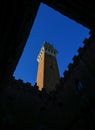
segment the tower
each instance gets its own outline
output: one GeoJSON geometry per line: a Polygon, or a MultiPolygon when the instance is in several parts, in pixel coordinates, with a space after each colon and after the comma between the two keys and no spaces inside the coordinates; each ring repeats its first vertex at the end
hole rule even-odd
{"type": "Polygon", "coordinates": [[[55,90],[55,87],[56,85],[59,81],[59,76],[60,78],[58,67],[56,58],[57,50],[50,44],[46,42],[45,41],[39,53],[37,58],[38,64],[37,80],[36,81],[40,91],[41,90],[43,89],[41,88],[45,88],[47,92],[49,92],[55,90]]]}

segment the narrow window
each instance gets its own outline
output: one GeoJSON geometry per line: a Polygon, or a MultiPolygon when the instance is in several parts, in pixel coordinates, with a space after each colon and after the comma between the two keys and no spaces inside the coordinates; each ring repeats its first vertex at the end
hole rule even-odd
{"type": "Polygon", "coordinates": [[[77,86],[76,86],[78,91],[81,91],[83,88],[84,87],[82,82],[81,81],[77,81],[77,86]]]}

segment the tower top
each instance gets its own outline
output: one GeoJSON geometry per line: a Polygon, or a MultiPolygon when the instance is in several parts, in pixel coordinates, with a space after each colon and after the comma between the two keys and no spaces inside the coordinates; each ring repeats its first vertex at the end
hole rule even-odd
{"type": "Polygon", "coordinates": [[[55,55],[59,52],[53,47],[53,45],[45,41],[43,44],[43,45],[38,55],[37,60],[39,62],[42,56],[42,53],[46,53],[53,56],[57,56],[55,55]]]}
{"type": "Polygon", "coordinates": [[[60,78],[58,66],[56,58],[56,54],[58,53],[57,51],[53,46],[53,45],[45,41],[42,46],[37,58],[38,64],[37,80],[36,80],[38,88],[40,89],[38,90],[43,90],[41,89],[45,88],[46,92],[54,91],[56,88],[56,84],[60,83],[59,82],[59,76],[60,78]]]}

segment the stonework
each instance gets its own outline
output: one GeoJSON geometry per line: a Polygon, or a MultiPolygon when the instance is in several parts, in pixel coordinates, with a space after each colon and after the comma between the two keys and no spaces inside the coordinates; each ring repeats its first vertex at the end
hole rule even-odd
{"type": "Polygon", "coordinates": [[[13,0],[15,1],[2,0],[0,3],[0,32],[1,36],[0,41],[0,130],[19,130],[17,129],[24,130],[43,130],[41,129],[48,130],[95,130],[95,12],[94,1],[88,1],[78,0],[74,1],[66,0],[61,1],[55,0],[30,0],[32,1],[25,0],[21,1],[13,0]],[[62,13],[83,25],[91,30],[89,38],[84,40],[84,47],[78,50],[79,54],[78,56],[74,56],[73,59],[74,62],[68,65],[68,71],[64,71],[64,77],[61,77],[59,83],[56,87],[56,90],[49,92],[51,93],[46,93],[46,89],[42,89],[40,92],[37,85],[31,86],[30,83],[25,83],[21,80],[15,80],[12,75],[15,69],[19,59],[21,55],[35,18],[40,2],[43,2],[49,6],[62,13]]]}
{"type": "Polygon", "coordinates": [[[81,128],[84,130],[91,130],[95,129],[95,123],[94,125],[95,117],[95,76],[94,78],[95,70],[94,68],[95,64],[95,58],[93,54],[95,53],[95,44],[94,46],[95,36],[94,38],[92,34],[89,38],[84,40],[84,46],[83,48],[79,48],[79,54],[78,56],[74,56],[73,60],[74,60],[73,64],[70,63],[68,66],[68,71],[64,71],[64,77],[61,77],[56,87],[56,90],[52,91],[49,93],[45,92],[47,91],[46,89],[42,89],[40,92],[36,83],[33,87],[30,83],[25,83],[24,84],[22,80],[16,80],[12,76],[8,83],[7,82],[7,87],[3,88],[2,94],[0,95],[2,100],[0,102],[0,128],[1,130],[9,128],[12,129],[33,129],[37,130],[41,129],[50,130],[55,130],[61,129],[68,130],[76,130],[76,129],[80,130],[81,128]]]}
{"type": "Polygon", "coordinates": [[[40,52],[37,58],[38,63],[38,67],[37,80],[37,85],[39,88],[39,90],[42,90],[42,88],[45,88],[47,92],[55,90],[56,85],[59,83],[59,77],[60,79],[59,72],[56,58],[57,50],[55,49],[54,48],[52,45],[46,42],[45,42],[42,47],[40,52]]]}

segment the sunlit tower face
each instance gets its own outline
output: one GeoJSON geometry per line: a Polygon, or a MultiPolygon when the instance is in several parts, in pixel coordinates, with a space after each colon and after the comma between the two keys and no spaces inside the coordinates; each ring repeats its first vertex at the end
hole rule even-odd
{"type": "Polygon", "coordinates": [[[43,89],[41,88],[45,88],[47,92],[49,92],[55,90],[55,88],[59,81],[60,76],[59,73],[57,61],[56,59],[57,51],[50,43],[44,42],[44,43],[39,53],[37,58],[38,64],[38,68],[37,79],[36,81],[40,91],[41,90],[43,89]]]}

